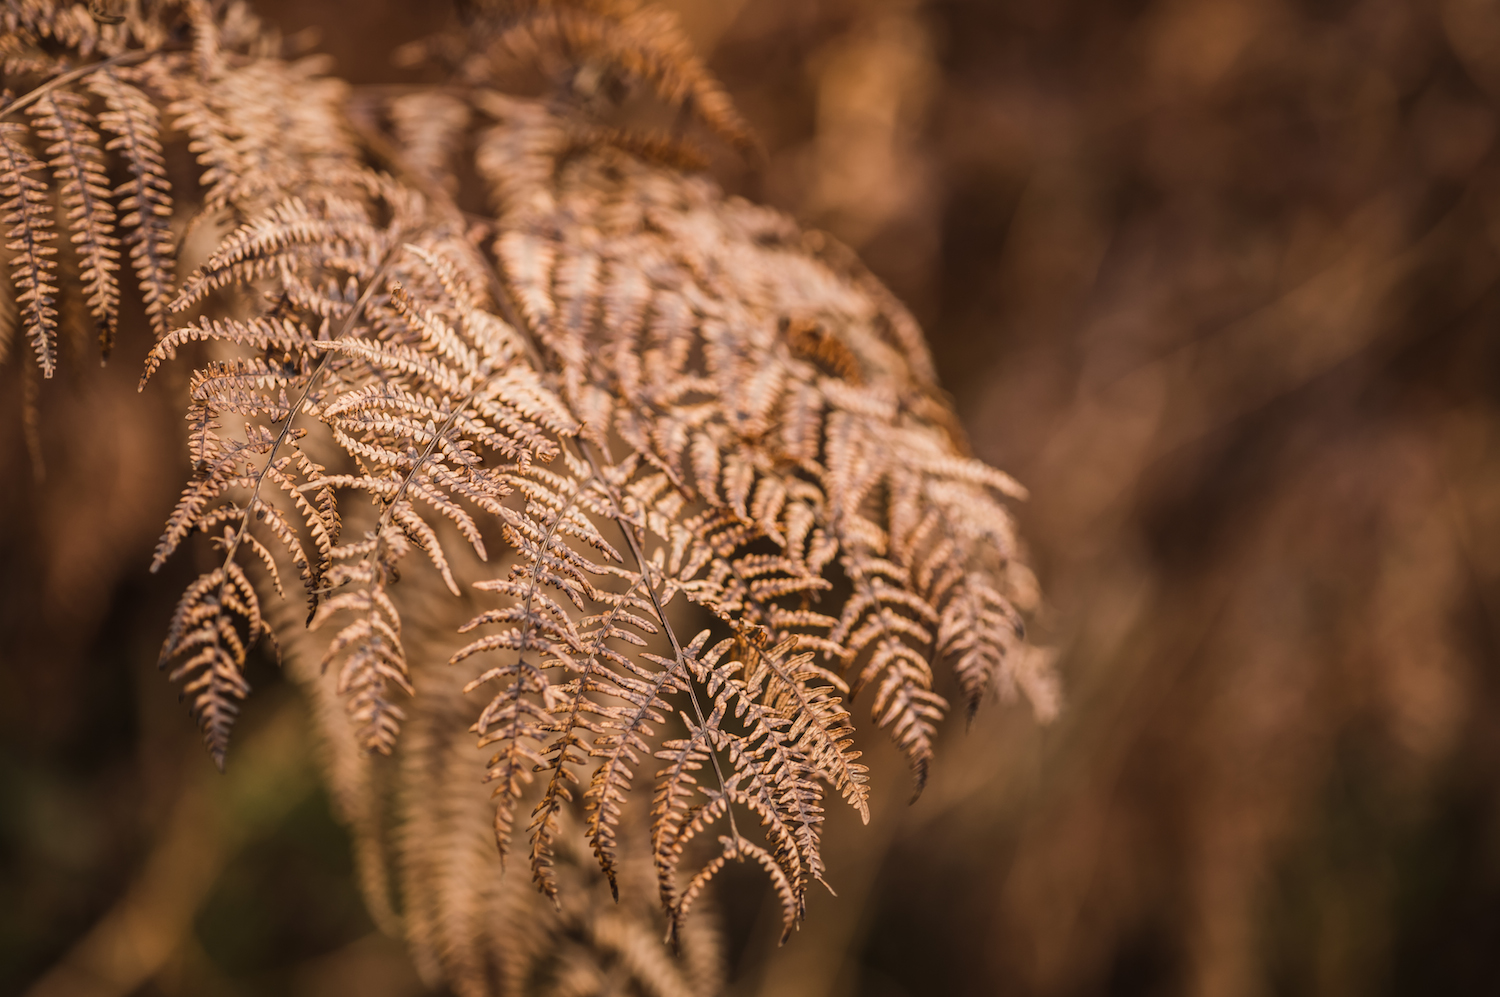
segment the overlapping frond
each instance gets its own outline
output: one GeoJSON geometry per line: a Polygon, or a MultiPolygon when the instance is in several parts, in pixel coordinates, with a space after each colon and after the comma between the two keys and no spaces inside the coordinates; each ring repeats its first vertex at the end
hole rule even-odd
{"type": "Polygon", "coordinates": [[[503,225],[495,247],[519,310],[558,365],[564,395],[600,443],[610,434],[663,476],[652,502],[671,509],[657,534],[676,565],[691,544],[671,539],[674,525],[692,524],[717,559],[706,599],[770,630],[774,640],[796,633],[839,664],[856,696],[869,687],[875,716],[908,755],[920,789],[947,701],[934,687],[933,660],[951,659],[972,710],[1021,640],[1020,617],[1008,599],[1008,564],[1018,553],[1009,516],[998,498],[1022,494],[1012,480],[970,458],[930,377],[930,362],[904,311],[822,238],[805,238],[786,220],[612,149],[583,158],[571,153],[566,128],[525,108],[489,104],[499,122],[480,148],[479,167],[491,181],[503,225]],[[832,562],[854,594],[831,614],[816,605],[832,562]],[[550,150],[555,169],[537,167],[550,150]]]}
{"type": "MultiPolygon", "coordinates": [[[[23,242],[46,230],[44,212],[57,211],[68,228],[85,301],[96,323],[102,354],[108,359],[120,311],[120,255],[126,249],[152,333],[165,335],[177,260],[173,189],[162,138],[168,122],[189,136],[188,148],[202,163],[203,215],[239,215],[291,197],[328,195],[369,176],[339,119],[328,114],[345,92],[341,82],[317,75],[317,62],[289,63],[265,56],[268,45],[258,23],[241,0],[211,5],[198,0],[123,5],[119,16],[102,17],[88,5],[57,0],[29,0],[0,10],[0,54],[9,84],[30,83],[32,88],[0,106],[10,144],[23,158],[0,164],[0,182],[30,189],[30,234],[16,237],[23,242]],[[38,179],[29,145],[43,148],[51,183],[38,179]]],[[[49,377],[55,368],[56,290],[37,266],[34,251],[27,260],[17,259],[13,281],[18,294],[53,299],[19,316],[23,335],[40,344],[38,364],[49,377]]]]}
{"type": "MultiPolygon", "coordinates": [[[[174,663],[168,678],[181,683],[214,762],[223,769],[230,733],[241,702],[250,690],[243,676],[247,649],[269,632],[263,622],[258,596],[240,566],[230,557],[223,566],[200,576],[185,592],[174,613],[160,657],[162,667],[174,663]]],[[[219,538],[221,547],[231,547],[235,540],[232,530],[219,538]]]]}

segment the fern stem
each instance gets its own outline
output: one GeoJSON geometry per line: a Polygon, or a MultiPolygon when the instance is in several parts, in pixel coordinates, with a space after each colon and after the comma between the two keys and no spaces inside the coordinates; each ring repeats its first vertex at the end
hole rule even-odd
{"type": "MultiPolygon", "coordinates": [[[[624,536],[646,584],[647,593],[671,645],[675,659],[686,671],[686,659],[680,643],[669,621],[650,575],[650,568],[633,530],[621,517],[619,497],[603,473],[596,457],[587,441],[580,436],[575,441],[577,448],[603,486],[610,491],[611,500],[616,510],[615,521],[624,536]]],[[[519,332],[536,369],[546,377],[550,374],[533,329],[515,305],[510,285],[498,268],[492,264],[487,270],[494,284],[496,302],[504,318],[519,332]]],[[[706,725],[706,716],[702,709],[692,674],[687,673],[685,683],[699,726],[706,725]]],[[[727,793],[726,783],[721,762],[716,752],[709,751],[721,793],[727,793]]],[[[726,809],[732,836],[737,843],[742,841],[731,806],[726,809]]],[[[555,381],[555,376],[548,376],[548,380],[555,381]]]]}
{"type": "Polygon", "coordinates": [[[16,112],[39,100],[52,91],[101,70],[142,61],[165,51],[174,50],[164,46],[157,48],[124,52],[99,62],[87,64],[53,78],[5,106],[0,112],[0,120],[4,120],[16,112]]]}
{"type": "Polygon", "coordinates": [[[531,563],[531,576],[527,591],[527,600],[524,608],[525,628],[521,635],[518,665],[525,664],[524,658],[527,642],[534,628],[532,622],[532,609],[534,602],[534,595],[541,585],[541,557],[546,555],[547,548],[556,532],[557,527],[576,504],[580,492],[576,490],[567,505],[557,511],[550,523],[538,546],[539,556],[531,563]]]}
{"type": "MultiPolygon", "coordinates": [[[[603,486],[611,491],[611,499],[617,511],[615,519],[638,565],[652,604],[672,647],[675,660],[686,670],[686,659],[679,641],[669,621],[649,573],[650,569],[632,529],[618,514],[620,503],[587,442],[580,437],[575,441],[578,448],[603,486]]],[[[515,307],[510,286],[498,268],[491,263],[487,273],[494,285],[494,297],[503,317],[518,331],[536,370],[546,378],[552,380],[534,331],[515,307]]],[[[429,190],[436,201],[459,217],[463,214],[451,197],[433,184],[423,184],[424,193],[429,190]]],[[[688,672],[685,683],[698,723],[704,725],[706,721],[692,676],[688,672]]],[[[405,177],[411,174],[389,143],[381,142],[377,152],[394,162],[405,177]]],[[[721,793],[727,791],[722,765],[716,753],[709,751],[721,793]]],[[[727,811],[731,833],[737,843],[741,840],[732,808],[727,811]]],[[[358,124],[351,121],[359,131],[365,131],[358,124]]]]}
{"type": "MultiPolygon", "coordinates": [[[[301,394],[289,409],[286,419],[258,474],[238,530],[226,551],[226,567],[233,561],[239,546],[249,531],[251,516],[269,469],[273,464],[278,451],[290,434],[296,416],[301,410],[316,383],[328,366],[334,354],[330,351],[324,354],[310,374],[301,394]]],[[[389,269],[402,245],[401,239],[395,239],[392,246],[351,310],[334,339],[342,339],[351,332],[389,269]]]]}
{"type": "Polygon", "coordinates": [[[377,523],[377,538],[389,522],[390,517],[418,472],[432,455],[438,444],[456,420],[479,393],[483,384],[472,389],[468,395],[456,406],[440,427],[436,428],[429,442],[406,475],[391,499],[384,505],[381,516],[377,523]]]}
{"type": "MultiPolygon", "coordinates": [[[[615,521],[624,536],[646,584],[646,590],[673,650],[675,660],[687,671],[685,684],[700,727],[706,726],[706,719],[699,700],[693,678],[686,665],[686,656],[667,617],[650,574],[651,566],[646,559],[631,526],[623,520],[619,498],[613,487],[603,475],[599,464],[588,442],[580,437],[576,442],[580,452],[588,461],[594,474],[611,493],[611,500],[616,510],[615,521]]],[[[709,754],[718,780],[720,791],[727,794],[725,779],[718,753],[710,749],[709,754]]],[[[732,807],[726,807],[731,833],[737,845],[741,840],[732,807]]]]}

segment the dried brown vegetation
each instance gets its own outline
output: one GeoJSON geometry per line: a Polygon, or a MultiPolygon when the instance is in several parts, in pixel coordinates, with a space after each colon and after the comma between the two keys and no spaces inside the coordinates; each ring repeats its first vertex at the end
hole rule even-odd
{"type": "MultiPolygon", "coordinates": [[[[1069,707],[1046,728],[1014,715],[939,726],[928,785],[914,807],[900,753],[884,736],[863,739],[870,817],[825,801],[823,875],[839,896],[812,887],[800,932],[781,947],[782,905],[758,864],[727,862],[713,905],[697,900],[683,926],[680,983],[713,986],[695,967],[721,962],[731,994],[813,995],[1490,993],[1500,989],[1494,939],[1500,920],[1500,691],[1495,623],[1500,596],[1500,297],[1495,236],[1500,35],[1489,3],[1455,0],[671,0],[694,44],[765,150],[749,156],[597,54],[585,70],[518,27],[503,52],[442,41],[437,17],[482,40],[459,10],[387,0],[256,0],[287,33],[279,55],[330,52],[360,155],[434,203],[450,196],[472,224],[495,224],[472,136],[497,120],[448,85],[493,78],[661,166],[703,157],[723,185],[836,235],[914,311],[976,455],[1025,481],[1033,499],[1013,506],[1049,600],[1029,628],[1059,648],[1069,707]]],[[[417,551],[394,586],[415,700],[387,683],[404,716],[391,758],[359,749],[332,661],[315,699],[333,764],[351,766],[331,807],[361,827],[352,858],[318,791],[291,679],[313,675],[336,632],[366,614],[340,610],[313,631],[289,561],[286,600],[259,593],[284,642],[281,671],[265,646],[247,655],[248,698],[220,777],[154,668],[164,622],[191,579],[223,559],[196,536],[142,585],[162,521],[191,471],[178,429],[191,370],[236,350],[194,342],[137,394],[138,362],[154,344],[123,242],[116,347],[105,369],[47,138],[32,130],[26,147],[52,190],[58,366],[43,379],[31,341],[17,336],[0,374],[0,674],[0,992],[43,978],[47,993],[415,996],[427,992],[405,946],[373,931],[353,881],[414,924],[416,962],[431,980],[448,964],[517,989],[596,989],[634,973],[617,940],[663,933],[650,840],[619,834],[619,907],[588,843],[585,768],[553,840],[560,912],[531,885],[529,811],[551,779],[540,772],[517,807],[503,876],[473,723],[496,688],[461,691],[497,654],[447,667],[449,655],[504,624],[458,634],[455,628],[499,602],[470,583],[506,575],[509,545],[489,532],[480,571],[455,532],[442,533],[463,601],[417,551]],[[402,827],[441,833],[468,827],[440,851],[411,851],[402,827]]],[[[183,225],[202,201],[197,167],[169,117],[161,134],[185,279],[233,226],[183,225]]],[[[854,351],[817,317],[787,315],[788,355],[851,384],[865,377],[854,351]]],[[[640,828],[658,761],[640,765],[621,829],[640,828]]],[[[380,509],[359,500],[342,508],[344,543],[370,529],[380,509]]],[[[103,157],[110,190],[129,179],[112,150],[103,157]]],[[[961,687],[941,668],[937,688],[959,707],[961,687]]],[[[861,728],[870,688],[850,708],[861,728]]]]}
{"type": "Polygon", "coordinates": [[[838,796],[868,821],[870,792],[848,700],[862,702],[904,755],[921,793],[947,706],[933,666],[948,665],[971,718],[988,693],[1024,694],[1044,719],[1057,711],[1049,659],[1023,641],[1036,592],[1002,499],[1025,494],[1011,478],[971,457],[913,318],[845,248],[687,173],[692,135],[610,122],[609,103],[635,91],[745,151],[755,146],[732,106],[663,12],[631,3],[470,5],[470,29],[417,46],[448,75],[441,87],[356,95],[312,59],[289,61],[242,3],[160,2],[108,11],[76,3],[16,2],[5,7],[2,177],[16,311],[1,335],[28,343],[43,378],[57,374],[75,282],[106,357],[131,307],[153,333],[142,390],[191,355],[192,373],[176,380],[192,474],[155,549],[154,571],[203,533],[207,563],[176,604],[160,655],[222,768],[257,643],[277,643],[318,706],[333,796],[354,831],[371,914],[407,938],[419,967],[463,993],[710,992],[717,988],[712,937],[687,915],[727,862],[759,867],[778,896],[783,939],[802,922],[809,887],[823,880],[824,794],[838,796]],[[496,89],[503,67],[530,61],[551,81],[542,99],[496,89]],[[516,886],[522,864],[553,910],[516,886]],[[661,950],[654,916],[685,958],[661,950]],[[620,906],[602,910],[596,895],[606,884],[620,906]],[[300,591],[306,618],[282,605],[300,591]]]}

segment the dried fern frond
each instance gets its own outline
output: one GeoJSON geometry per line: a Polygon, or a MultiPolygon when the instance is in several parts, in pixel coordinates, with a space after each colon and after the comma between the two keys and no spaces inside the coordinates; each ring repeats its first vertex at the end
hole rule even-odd
{"type": "Polygon", "coordinates": [[[158,337],[165,332],[165,308],[171,297],[175,256],[171,228],[172,204],[159,135],[160,113],[155,103],[126,77],[137,75],[131,71],[106,68],[87,76],[87,86],[102,98],[108,109],[98,117],[100,127],[116,136],[107,143],[106,149],[120,151],[130,178],[114,192],[121,197],[122,225],[130,231],[125,240],[138,278],[148,318],[158,337]]]}
{"type": "MultiPolygon", "coordinates": [[[[332,611],[362,608],[369,613],[363,642],[354,647],[355,671],[345,685],[355,696],[355,711],[366,716],[367,737],[380,740],[390,721],[367,714],[394,715],[382,704],[365,701],[388,677],[404,670],[392,623],[380,622],[384,578],[407,548],[404,540],[393,544],[382,526],[373,542],[334,547],[341,525],[333,488],[324,467],[303,449],[306,428],[293,428],[294,417],[306,407],[338,402],[341,365],[327,349],[331,320],[322,316],[319,338],[308,325],[293,321],[203,322],[167,335],[152,352],[147,373],[189,339],[213,339],[259,347],[261,356],[214,363],[194,374],[191,448],[197,470],[170,521],[153,566],[159,566],[190,532],[226,524],[225,572],[245,545],[260,556],[276,589],[281,588],[276,564],[252,528],[259,523],[296,569],[308,595],[311,613],[316,613],[325,575],[341,584],[359,582],[365,586],[364,600],[346,593],[330,603],[332,611]],[[226,412],[247,418],[244,444],[223,439],[217,432],[226,412]],[[296,523],[301,523],[318,553],[310,559],[296,523]],[[389,632],[391,645],[383,651],[368,647],[389,632]]],[[[257,242],[244,230],[228,239],[229,249],[210,260],[208,273],[241,268],[253,273],[258,265],[319,269],[374,276],[382,272],[381,258],[394,255],[397,232],[365,226],[362,246],[338,244],[331,255],[319,239],[340,219],[336,206],[333,221],[277,230],[257,242]]],[[[298,284],[287,292],[292,302],[318,296],[318,310],[338,314],[344,334],[363,320],[378,284],[371,283],[359,295],[332,277],[319,288],[298,284]]],[[[168,661],[187,650],[169,639],[162,656],[168,661]]],[[[218,703],[199,697],[194,712],[219,708],[218,703]]],[[[335,655],[351,641],[347,633],[335,645],[335,655]]],[[[220,757],[224,744],[216,739],[211,745],[220,757]]],[[[211,285],[212,279],[200,274],[198,286],[211,285]]],[[[243,652],[233,664],[243,668],[243,652]]]]}
{"type": "Polygon", "coordinates": [[[569,158],[565,128],[524,105],[490,102],[486,108],[502,118],[480,148],[480,169],[492,182],[504,230],[495,247],[520,310],[560,367],[564,394],[602,447],[610,445],[606,430],[667,479],[678,500],[727,518],[718,542],[724,549],[770,540],[783,560],[767,572],[758,561],[730,566],[745,584],[748,617],[778,633],[814,639],[850,676],[854,693],[873,685],[875,714],[910,757],[920,788],[945,700],[933,691],[930,659],[953,659],[972,709],[998,674],[1021,637],[1021,618],[1004,595],[1016,547],[1011,520],[996,497],[1024,494],[1010,478],[967,457],[928,373],[931,361],[908,333],[911,319],[888,299],[866,293],[869,277],[825,266],[788,222],[762,209],[719,200],[712,190],[611,149],[569,158]],[[835,618],[820,618],[804,603],[834,552],[855,594],[835,618]]]}
{"type": "Polygon", "coordinates": [[[713,709],[701,725],[683,717],[690,737],[665,743],[657,756],[670,764],[662,771],[654,811],[658,819],[653,828],[662,898],[675,932],[706,885],[728,860],[752,859],[767,869],[783,904],[783,940],[802,918],[808,881],[824,882],[821,852],[822,784],[835,788],[869,821],[864,766],[857,763],[847,713],[830,691],[844,685],[838,677],[812,664],[812,651],[791,657],[795,637],[767,650],[740,638],[726,639],[699,656],[698,652],[709,634],[705,631],[683,654],[689,671],[713,697],[713,709]],[[744,840],[731,820],[728,835],[720,836],[721,850],[679,894],[675,874],[689,842],[729,813],[730,804],[741,804],[759,817],[771,850],[744,840]],[[691,773],[715,750],[726,752],[731,773],[720,790],[707,790],[708,805],[689,808],[698,781],[691,773]],[[735,647],[749,652],[754,665],[724,658],[735,647]],[[725,727],[732,718],[742,730],[725,727]]]}
{"type": "Polygon", "coordinates": [[[117,222],[99,137],[83,96],[72,91],[58,91],[48,94],[27,110],[34,118],[37,137],[52,144],[45,149],[62,204],[66,211],[72,240],[82,265],[81,274],[90,310],[98,324],[101,354],[107,359],[112,348],[118,319],[120,292],[115,272],[119,269],[117,222]]]}
{"type": "MultiPolygon", "coordinates": [[[[105,59],[33,90],[29,119],[47,147],[96,321],[112,324],[120,313],[116,246],[127,245],[155,340],[141,383],[182,352],[195,356],[185,407],[193,472],[155,550],[156,570],[197,532],[212,537],[214,564],[186,589],[160,654],[222,766],[251,648],[262,636],[289,647],[325,718],[342,701],[344,749],[332,775],[359,834],[374,911],[394,922],[380,855],[397,855],[407,934],[418,953],[465,994],[531,987],[542,963],[499,963],[486,922],[498,909],[533,911],[498,871],[523,820],[531,878],[556,914],[542,933],[554,954],[566,934],[614,955],[558,965],[554,985],[581,991],[635,980],[657,992],[687,992],[659,945],[643,947],[636,882],[654,880],[662,930],[682,944],[695,932],[687,915],[728,861],[755,863],[778,894],[786,933],[801,923],[810,884],[823,881],[823,797],[832,792],[868,820],[868,787],[847,699],[861,698],[907,757],[920,793],[947,705],[932,665],[948,661],[971,714],[989,688],[1026,692],[1040,716],[1055,706],[1051,677],[1025,649],[1014,592],[1026,577],[1005,499],[1025,495],[1009,477],[970,458],[913,320],[873,278],[832,242],[681,171],[673,144],[588,121],[572,102],[525,101],[473,84],[405,95],[387,107],[398,142],[351,123],[347,88],[313,61],[283,62],[205,4],[169,9],[193,49],[105,59]],[[199,162],[200,215],[224,234],[179,288],[164,119],[199,162]],[[458,208],[456,155],[472,153],[494,216],[478,224],[458,208]],[[406,826],[400,845],[385,843],[377,772],[390,772],[406,826]],[[605,884],[634,913],[615,922],[579,903],[605,884]],[[308,633],[277,606],[293,586],[306,598],[308,633]]],[[[489,50],[571,59],[576,82],[590,71],[637,81],[742,147],[749,133],[668,19],[649,5],[526,3],[503,11],[489,50]]],[[[4,122],[0,142],[21,324],[47,373],[54,367],[53,199],[22,123],[4,122]]]]}
{"type": "Polygon", "coordinates": [[[31,175],[43,168],[23,144],[25,128],[13,123],[0,121],[0,197],[4,197],[4,222],[8,227],[6,248],[12,255],[13,280],[17,291],[15,298],[23,334],[29,338],[44,376],[51,377],[56,367],[57,312],[54,305],[58,291],[54,276],[56,247],[51,244],[55,237],[46,185],[31,175]]]}
{"type": "MultiPolygon", "coordinates": [[[[77,67],[18,59],[17,76],[46,77],[28,93],[0,108],[0,115],[19,119],[0,122],[6,134],[5,160],[0,170],[13,219],[16,300],[32,303],[21,311],[22,331],[36,346],[38,364],[47,378],[55,373],[56,290],[39,262],[44,242],[53,238],[52,203],[64,213],[89,309],[97,325],[102,356],[109,357],[119,316],[118,245],[128,244],[152,328],[159,335],[165,331],[164,308],[170,294],[175,255],[171,230],[172,202],[159,133],[159,112],[154,101],[135,85],[140,80],[182,70],[167,70],[168,55],[123,47],[128,31],[103,48],[116,52],[111,58],[77,67]],[[44,144],[53,183],[48,184],[30,176],[38,164],[27,149],[27,133],[34,130],[37,142],[44,144]],[[108,152],[115,153],[130,179],[110,190],[108,152]],[[96,116],[91,109],[92,100],[77,87],[103,100],[104,110],[96,116]],[[100,130],[114,136],[101,146],[100,130]],[[24,202],[26,220],[16,213],[24,202]],[[31,127],[22,124],[23,110],[31,127]]],[[[55,21],[19,19],[32,26],[11,39],[16,45],[33,29],[79,47],[87,55],[101,38],[62,28],[74,22],[65,17],[55,21]]],[[[35,4],[33,15],[59,5],[35,4]]]]}
{"type": "MultiPolygon", "coordinates": [[[[338,146],[340,131],[296,129],[307,120],[298,102],[275,98],[284,113],[279,120],[265,121],[268,87],[314,88],[310,74],[259,56],[267,49],[259,24],[242,1],[212,6],[200,0],[176,0],[124,5],[120,16],[101,17],[90,5],[52,0],[29,0],[0,10],[0,53],[9,83],[31,88],[0,106],[12,150],[25,152],[21,160],[7,155],[0,181],[28,188],[29,220],[13,279],[18,297],[31,291],[52,301],[21,311],[22,334],[39,344],[38,363],[47,377],[55,371],[56,294],[37,263],[37,242],[50,229],[41,206],[53,202],[67,224],[87,306],[96,323],[102,356],[109,358],[120,311],[119,247],[126,246],[151,329],[158,338],[167,332],[166,309],[173,297],[176,256],[173,196],[162,141],[164,103],[193,138],[189,149],[203,156],[210,194],[203,207],[210,214],[230,204],[224,185],[240,182],[279,199],[310,186],[326,191],[341,178],[321,170],[317,183],[295,182],[316,159],[310,150],[313,141],[338,146]],[[26,132],[44,149],[53,182],[16,179],[34,173],[26,132]],[[289,139],[302,147],[294,167],[272,172],[267,162],[289,139]],[[235,131],[243,148],[233,156],[209,132],[217,128],[219,137],[235,131]],[[224,53],[233,50],[242,66],[231,70],[224,53]],[[195,99],[212,103],[212,109],[195,113],[195,99]],[[259,93],[244,80],[264,80],[259,93]],[[191,53],[183,50],[182,39],[191,39],[191,53]],[[111,188],[112,173],[125,179],[111,188]]],[[[337,152],[348,160],[353,150],[346,142],[337,152]]]]}
{"type": "MultiPolygon", "coordinates": [[[[348,723],[334,675],[320,671],[321,635],[301,629],[289,613],[283,622],[293,630],[285,651],[290,673],[312,698],[340,813],[356,830],[360,878],[372,911],[393,911],[390,876],[400,881],[400,915],[393,928],[404,934],[418,969],[429,984],[472,997],[530,997],[556,993],[716,995],[724,989],[720,943],[713,917],[696,916],[684,924],[675,956],[660,943],[666,919],[655,899],[655,875],[643,822],[633,819],[618,844],[617,901],[583,841],[574,811],[564,806],[554,817],[556,844],[550,859],[556,890],[551,900],[535,890],[526,876],[503,870],[490,829],[491,809],[481,783],[486,765],[467,728],[473,716],[473,701],[461,692],[462,672],[446,665],[454,637],[448,623],[457,607],[444,586],[432,575],[401,585],[412,625],[406,639],[433,652],[414,659],[412,679],[418,689],[394,760],[362,751],[348,735],[348,723]]],[[[632,818],[643,818],[638,799],[630,804],[632,818]]]]}
{"type": "MultiPolygon", "coordinates": [[[[398,622],[381,593],[387,576],[409,547],[404,538],[391,538],[383,523],[371,542],[337,545],[342,524],[335,492],[340,485],[307,449],[307,427],[292,425],[299,414],[326,405],[351,407],[343,374],[352,361],[328,349],[331,341],[366,328],[417,207],[413,198],[349,163],[301,186],[311,202],[292,197],[270,202],[261,183],[210,186],[211,210],[234,210],[246,218],[171,301],[172,310],[184,310],[223,286],[278,282],[278,312],[245,320],[199,320],[162,337],[148,358],[142,385],[163,361],[196,339],[249,347],[253,354],[212,362],[193,375],[190,444],[196,472],[168,523],[153,566],[158,568],[191,531],[225,528],[223,574],[234,571],[242,551],[263,564],[272,588],[282,590],[275,549],[293,566],[308,597],[310,618],[322,624],[336,611],[362,611],[363,622],[344,626],[328,658],[347,652],[344,684],[367,743],[376,747],[391,735],[400,712],[383,696],[387,681],[406,688],[398,622]],[[341,592],[318,614],[326,584],[356,585],[363,595],[341,592]],[[227,414],[250,420],[231,437],[221,435],[227,414]],[[389,219],[383,226],[371,218],[377,208],[389,219]],[[352,189],[339,183],[351,174],[357,178],[352,189]]],[[[199,101],[197,115],[177,102],[209,174],[227,168],[226,148],[253,155],[267,143],[270,90],[259,91],[260,116],[230,120],[212,115],[215,107],[235,108],[247,92],[244,74],[226,83],[218,99],[199,101]]],[[[311,163],[338,153],[335,92],[324,88],[322,103],[282,90],[276,100],[300,105],[295,117],[306,124],[278,134],[277,155],[311,163]],[[311,127],[321,115],[325,128],[311,127]]],[[[241,685],[191,686],[195,715],[223,714],[246,689],[241,685]]],[[[190,605],[197,593],[210,591],[201,581],[187,592],[180,612],[198,613],[223,632],[239,632],[223,598],[201,608],[190,605]]],[[[245,648],[257,632],[251,627],[223,667],[242,672],[245,648]]],[[[169,635],[162,660],[180,659],[192,647],[169,635]]],[[[209,746],[221,760],[229,729],[216,727],[209,746]]],[[[251,82],[287,75],[274,66],[251,76],[251,82]]],[[[243,598],[252,616],[260,612],[253,592],[243,598]]],[[[157,298],[159,316],[169,302],[157,298]]]]}

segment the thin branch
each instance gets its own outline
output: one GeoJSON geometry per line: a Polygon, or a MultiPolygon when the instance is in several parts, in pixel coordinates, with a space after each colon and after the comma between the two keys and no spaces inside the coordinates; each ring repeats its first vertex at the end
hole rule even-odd
{"type": "Polygon", "coordinates": [[[144,61],[159,53],[181,50],[173,46],[163,46],[156,48],[124,52],[96,63],[90,63],[52,78],[4,107],[0,112],[0,120],[4,120],[16,112],[39,100],[51,91],[107,68],[144,61]]]}
{"type": "MultiPolygon", "coordinates": [[[[580,437],[576,442],[579,450],[591,466],[593,473],[610,492],[611,501],[616,511],[614,520],[624,535],[639,568],[652,604],[673,649],[674,659],[686,669],[686,656],[670,623],[650,575],[651,566],[645,557],[633,529],[623,518],[619,496],[605,477],[589,444],[580,437]]],[[[688,672],[686,686],[700,727],[706,725],[706,719],[699,700],[692,675],[688,672]]],[[[721,792],[726,792],[726,784],[721,764],[716,752],[710,750],[709,755],[713,763],[721,792]]],[[[732,834],[737,843],[740,838],[732,808],[726,808],[732,834]]]]}

